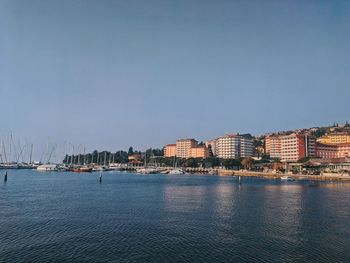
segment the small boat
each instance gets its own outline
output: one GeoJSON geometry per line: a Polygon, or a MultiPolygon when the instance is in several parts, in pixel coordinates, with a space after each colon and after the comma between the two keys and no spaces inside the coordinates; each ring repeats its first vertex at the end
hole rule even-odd
{"type": "Polygon", "coordinates": [[[55,164],[42,164],[44,165],[39,165],[37,168],[38,171],[57,171],[57,165],[55,164]]]}
{"type": "Polygon", "coordinates": [[[184,170],[181,168],[175,168],[171,170],[167,173],[173,175],[185,174],[184,170]]]}
{"type": "Polygon", "coordinates": [[[290,176],[286,176],[288,175],[284,176],[281,176],[281,180],[284,181],[290,181],[294,180],[294,178],[290,176]]]}
{"type": "Polygon", "coordinates": [[[96,166],[97,165],[93,166],[92,171],[107,171],[112,170],[107,166],[98,166],[100,165],[96,166]]]}
{"type": "Polygon", "coordinates": [[[177,165],[177,160],[175,155],[174,157],[174,165],[173,169],[169,170],[168,174],[172,175],[176,175],[185,174],[185,172],[182,168],[178,168],[177,165]]]}

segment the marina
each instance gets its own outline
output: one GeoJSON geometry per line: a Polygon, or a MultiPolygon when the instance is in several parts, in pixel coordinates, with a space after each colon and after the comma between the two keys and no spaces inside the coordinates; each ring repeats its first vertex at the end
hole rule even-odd
{"type": "Polygon", "coordinates": [[[1,0],[0,5],[1,41],[0,126],[0,263],[159,263],[246,263],[350,263],[350,121],[349,117],[350,79],[350,1],[240,1],[224,0],[188,1],[32,0],[1,0]]]}

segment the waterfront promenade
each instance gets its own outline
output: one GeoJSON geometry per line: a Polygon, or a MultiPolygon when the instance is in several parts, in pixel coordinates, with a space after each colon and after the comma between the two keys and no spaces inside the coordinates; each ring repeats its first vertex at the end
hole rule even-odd
{"type": "Polygon", "coordinates": [[[217,171],[218,175],[223,176],[231,176],[254,177],[261,177],[273,179],[279,179],[282,177],[287,175],[296,180],[304,180],[327,181],[345,181],[350,182],[350,176],[348,175],[344,175],[332,173],[324,173],[320,175],[304,175],[300,174],[284,173],[261,172],[248,171],[242,170],[234,170],[218,169],[217,171]]]}

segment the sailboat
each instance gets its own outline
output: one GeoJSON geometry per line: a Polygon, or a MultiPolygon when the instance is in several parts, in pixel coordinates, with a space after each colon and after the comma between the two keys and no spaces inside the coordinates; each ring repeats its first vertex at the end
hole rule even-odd
{"type": "Polygon", "coordinates": [[[173,175],[183,174],[185,173],[183,169],[181,168],[177,168],[177,164],[176,155],[174,158],[174,168],[167,173],[173,175]]]}
{"type": "Polygon", "coordinates": [[[157,169],[154,167],[148,167],[147,160],[147,155],[145,152],[144,167],[136,169],[136,172],[142,174],[154,174],[159,173],[158,169],[157,169]]]}

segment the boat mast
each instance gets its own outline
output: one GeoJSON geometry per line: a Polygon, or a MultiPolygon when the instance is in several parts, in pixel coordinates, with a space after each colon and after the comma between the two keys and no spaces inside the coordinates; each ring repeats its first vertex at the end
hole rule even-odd
{"type": "Polygon", "coordinates": [[[81,148],[79,144],[78,153],[78,165],[81,165],[80,161],[81,153],[80,148],[81,148]]]}
{"type": "Polygon", "coordinates": [[[6,152],[6,149],[5,144],[3,139],[2,141],[3,151],[5,159],[5,162],[8,163],[6,152]]]}
{"type": "Polygon", "coordinates": [[[18,155],[17,156],[16,163],[18,163],[19,159],[20,159],[25,148],[25,144],[22,148],[19,143],[19,149],[20,147],[19,151],[20,150],[18,155]]]}
{"type": "Polygon", "coordinates": [[[11,143],[10,145],[14,144],[13,145],[13,160],[16,160],[16,164],[18,160],[17,159],[17,152],[15,143],[13,139],[13,135],[11,130],[11,143]]]}
{"type": "Polygon", "coordinates": [[[48,158],[47,163],[49,163],[53,153],[56,147],[57,146],[53,146],[48,158]]]}
{"type": "Polygon", "coordinates": [[[1,162],[2,164],[4,162],[2,157],[3,153],[2,144],[2,136],[1,139],[1,150],[2,150],[0,154],[1,162]]]}
{"type": "Polygon", "coordinates": [[[86,163],[86,157],[85,153],[86,149],[84,146],[83,157],[83,165],[87,164],[86,163]]]}
{"type": "Polygon", "coordinates": [[[31,144],[30,157],[29,163],[31,164],[32,162],[32,158],[33,148],[33,144],[31,144]]]}

